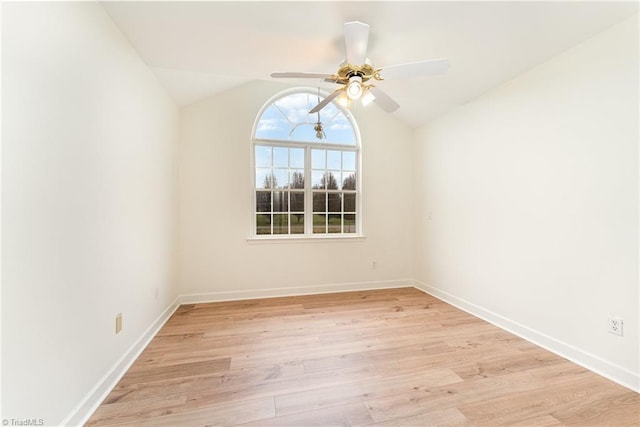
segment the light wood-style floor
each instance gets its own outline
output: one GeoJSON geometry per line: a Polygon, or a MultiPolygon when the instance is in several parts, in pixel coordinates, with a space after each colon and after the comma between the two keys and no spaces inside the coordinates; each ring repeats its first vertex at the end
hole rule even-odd
{"type": "Polygon", "coordinates": [[[419,291],[412,288],[189,305],[181,306],[90,419],[88,425],[134,424],[156,426],[429,426],[436,425],[519,426],[621,426],[640,425],[640,395],[419,291]]]}

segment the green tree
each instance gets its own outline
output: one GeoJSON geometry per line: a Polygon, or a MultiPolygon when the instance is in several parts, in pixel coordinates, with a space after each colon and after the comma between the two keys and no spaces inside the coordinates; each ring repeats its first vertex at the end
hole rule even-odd
{"type": "Polygon", "coordinates": [[[325,173],[321,179],[321,183],[320,188],[322,189],[326,189],[333,190],[338,189],[338,184],[336,179],[332,172],[326,172],[325,173]]]}
{"type": "Polygon", "coordinates": [[[352,173],[345,178],[343,182],[343,189],[346,190],[356,190],[356,177],[354,173],[352,173]]]}
{"type": "Polygon", "coordinates": [[[275,176],[272,171],[269,175],[265,176],[264,182],[263,184],[263,188],[271,188],[273,189],[278,188],[278,184],[276,176],[275,176]]]}
{"type": "Polygon", "coordinates": [[[292,173],[291,180],[291,188],[300,189],[304,189],[304,174],[301,172],[296,171],[292,173]]]}

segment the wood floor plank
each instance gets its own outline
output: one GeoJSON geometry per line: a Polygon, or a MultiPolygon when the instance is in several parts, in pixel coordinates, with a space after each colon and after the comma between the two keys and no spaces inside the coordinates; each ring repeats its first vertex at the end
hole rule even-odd
{"type": "Polygon", "coordinates": [[[413,288],[396,289],[182,305],[167,322],[89,420],[87,425],[267,426],[362,425],[415,427],[432,425],[473,426],[517,425],[522,426],[639,426],[640,395],[413,288]]]}
{"type": "Polygon", "coordinates": [[[133,367],[123,379],[123,383],[132,383],[153,382],[167,380],[177,378],[182,378],[195,376],[212,375],[229,370],[231,358],[223,358],[199,362],[183,363],[160,367],[155,366],[147,367],[138,365],[133,367]]]}
{"type": "Polygon", "coordinates": [[[532,418],[517,420],[510,423],[510,427],[561,427],[566,426],[551,415],[543,415],[541,416],[536,416],[532,418]]]}
{"type": "Polygon", "coordinates": [[[206,407],[189,411],[158,416],[146,419],[142,422],[138,421],[132,424],[139,426],[162,427],[172,427],[176,426],[185,427],[196,427],[200,426],[219,427],[223,427],[252,422],[271,419],[275,416],[274,406],[272,397],[257,400],[237,402],[206,407]]]}
{"type": "Polygon", "coordinates": [[[561,363],[563,359],[551,353],[544,351],[533,353],[530,352],[517,354],[509,352],[500,353],[482,354],[478,359],[468,363],[457,365],[453,369],[460,377],[465,379],[476,378],[483,378],[509,372],[515,372],[525,370],[543,365],[551,365],[557,363],[561,363]]]}
{"type": "Polygon", "coordinates": [[[373,422],[365,406],[360,402],[345,405],[313,410],[285,416],[278,416],[274,418],[241,425],[245,427],[321,427],[344,426],[357,427],[371,425],[373,422]]]}
{"type": "Polygon", "coordinates": [[[635,426],[640,425],[640,400],[639,396],[623,392],[614,395],[607,399],[594,399],[590,405],[573,405],[554,411],[551,415],[565,425],[572,426],[602,426],[615,423],[618,419],[621,426],[635,426]]]}
{"type": "Polygon", "coordinates": [[[153,397],[143,400],[132,402],[124,402],[114,401],[108,398],[95,412],[85,426],[107,426],[137,422],[141,422],[149,418],[170,413],[182,407],[186,402],[186,394],[178,394],[161,398],[153,397]]]}
{"type": "Polygon", "coordinates": [[[472,425],[466,417],[456,408],[448,408],[443,410],[431,412],[410,417],[393,419],[378,423],[373,424],[372,427],[410,427],[414,426],[427,427],[445,426],[450,427],[468,427],[472,425]]]}

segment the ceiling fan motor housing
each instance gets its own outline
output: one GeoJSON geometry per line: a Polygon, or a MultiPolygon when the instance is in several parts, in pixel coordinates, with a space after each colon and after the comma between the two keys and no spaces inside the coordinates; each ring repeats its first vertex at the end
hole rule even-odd
{"type": "Polygon", "coordinates": [[[361,78],[363,83],[371,79],[382,80],[382,78],[379,73],[380,73],[380,69],[375,69],[371,64],[367,63],[360,66],[355,66],[347,63],[339,68],[336,75],[336,82],[343,84],[348,84],[351,78],[351,77],[358,76],[361,78]]]}

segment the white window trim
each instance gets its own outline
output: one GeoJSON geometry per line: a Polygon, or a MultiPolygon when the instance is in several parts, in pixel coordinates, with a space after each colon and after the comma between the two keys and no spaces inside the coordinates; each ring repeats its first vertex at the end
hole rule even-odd
{"type": "Polygon", "coordinates": [[[286,243],[305,243],[322,241],[329,242],[344,242],[365,241],[366,236],[356,233],[349,234],[325,234],[309,236],[307,235],[257,235],[246,239],[249,244],[263,244],[286,243]]]}
{"type": "MultiPolygon", "coordinates": [[[[360,130],[354,117],[350,110],[339,106],[354,129],[355,145],[328,143],[317,143],[277,140],[255,137],[259,121],[265,111],[277,100],[288,95],[303,92],[316,94],[318,89],[307,87],[296,87],[279,92],[264,103],[256,116],[252,129],[250,141],[251,177],[250,182],[251,188],[250,192],[251,200],[250,225],[247,243],[290,243],[330,241],[336,242],[345,241],[358,241],[366,238],[363,228],[362,197],[363,192],[362,177],[362,150],[360,130]],[[291,148],[305,148],[305,167],[305,188],[307,182],[311,182],[311,168],[310,149],[306,151],[306,147],[322,149],[336,149],[343,150],[347,148],[355,151],[357,164],[356,181],[358,185],[356,193],[356,225],[358,232],[345,234],[332,233],[312,234],[312,217],[308,219],[307,215],[313,215],[305,210],[305,235],[297,234],[259,235],[255,233],[256,210],[255,181],[256,168],[255,163],[255,146],[260,144],[269,145],[276,145],[291,148]],[[308,229],[311,233],[307,234],[308,229]]],[[[305,206],[310,206],[313,192],[305,189],[305,206]]],[[[328,92],[320,90],[321,96],[328,96],[328,92]]]]}

